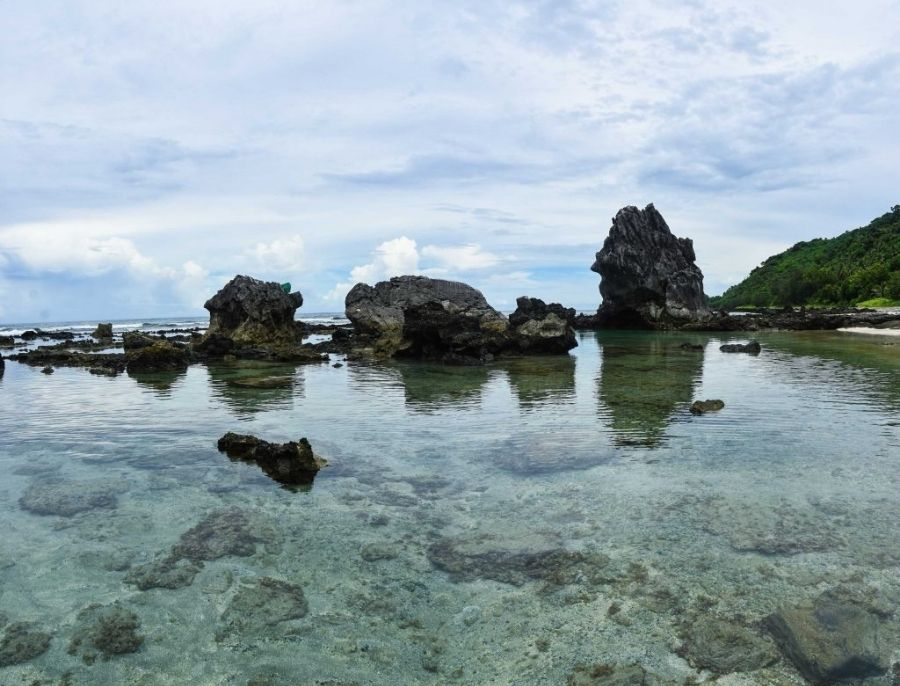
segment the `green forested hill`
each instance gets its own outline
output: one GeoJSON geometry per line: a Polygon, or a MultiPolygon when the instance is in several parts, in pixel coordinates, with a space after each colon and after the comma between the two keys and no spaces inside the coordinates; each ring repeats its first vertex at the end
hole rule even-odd
{"type": "Polygon", "coordinates": [[[900,300],[900,206],[894,206],[891,211],[874,220],[867,226],[846,232],[832,239],[819,239],[798,243],[786,251],[767,259],[742,282],[728,289],[724,294],[710,299],[711,307],[729,309],[743,306],[822,305],[852,305],[873,299],[900,300]]]}

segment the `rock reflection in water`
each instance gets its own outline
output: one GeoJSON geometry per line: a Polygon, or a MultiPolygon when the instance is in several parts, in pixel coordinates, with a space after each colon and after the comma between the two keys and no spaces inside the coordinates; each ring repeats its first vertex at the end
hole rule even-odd
{"type": "Polygon", "coordinates": [[[483,389],[493,374],[497,373],[489,366],[472,365],[468,366],[447,365],[422,362],[399,362],[390,367],[397,372],[402,380],[407,406],[417,411],[426,412],[434,411],[448,405],[473,405],[478,403],[481,399],[483,389]]]}
{"type": "Polygon", "coordinates": [[[601,417],[609,422],[609,426],[616,444],[655,447],[663,442],[666,428],[680,405],[690,405],[702,374],[704,352],[679,348],[680,341],[670,335],[662,334],[654,336],[629,332],[599,332],[596,337],[601,351],[601,360],[598,384],[601,417]]]}
{"type": "Polygon", "coordinates": [[[251,415],[259,412],[290,407],[295,396],[302,396],[304,388],[302,367],[292,365],[253,361],[237,361],[212,364],[207,366],[212,394],[239,415],[251,415]]]}
{"type": "Polygon", "coordinates": [[[537,409],[552,403],[575,402],[575,358],[569,355],[548,355],[506,360],[501,363],[503,369],[507,372],[510,384],[522,410],[537,409]]]}
{"type": "Polygon", "coordinates": [[[128,371],[127,375],[142,387],[145,387],[155,392],[158,397],[163,398],[171,396],[173,387],[182,379],[187,375],[187,369],[180,370],[171,370],[152,372],[138,372],[128,371]]]}

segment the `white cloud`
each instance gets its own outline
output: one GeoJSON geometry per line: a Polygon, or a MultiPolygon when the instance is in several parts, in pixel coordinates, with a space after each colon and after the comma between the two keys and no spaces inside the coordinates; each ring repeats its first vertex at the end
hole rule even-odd
{"type": "Polygon", "coordinates": [[[450,271],[464,271],[487,268],[497,265],[502,259],[491,252],[485,251],[477,244],[457,246],[446,246],[428,245],[423,247],[421,253],[422,257],[435,260],[438,264],[438,268],[450,271]]]}
{"type": "Polygon", "coordinates": [[[306,259],[304,239],[296,234],[284,239],[277,239],[269,243],[257,243],[252,252],[258,267],[266,271],[291,272],[299,272],[303,267],[306,259]]]}
{"type": "Polygon", "coordinates": [[[359,282],[371,284],[395,276],[419,273],[419,252],[415,241],[403,236],[382,243],[376,248],[371,262],[352,268],[349,281],[337,284],[325,297],[329,301],[342,301],[351,288],[359,282]]]}

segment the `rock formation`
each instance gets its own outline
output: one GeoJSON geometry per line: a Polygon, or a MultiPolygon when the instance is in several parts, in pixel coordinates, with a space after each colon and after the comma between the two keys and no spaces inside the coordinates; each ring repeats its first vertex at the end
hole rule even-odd
{"type": "Polygon", "coordinates": [[[185,369],[189,366],[191,359],[188,349],[164,340],[160,340],[148,346],[129,349],[126,354],[127,368],[129,372],[145,372],[172,371],[185,369]]]}
{"type": "Polygon", "coordinates": [[[481,292],[463,283],[418,276],[400,276],[377,284],[373,287],[363,283],[357,284],[346,296],[346,313],[358,335],[376,354],[441,359],[448,361],[459,359],[487,360],[505,347],[508,341],[509,322],[504,316],[489,305],[481,292]]]}
{"type": "Polygon", "coordinates": [[[598,315],[601,325],[610,326],[654,328],[667,328],[705,319],[711,315],[703,290],[703,275],[695,263],[695,256],[691,239],[674,237],[659,211],[651,203],[642,211],[632,205],[621,209],[613,220],[608,236],[591,269],[601,275],[600,291],[603,299],[598,315]]]}
{"type": "Polygon", "coordinates": [[[521,352],[556,353],[564,353],[578,345],[572,325],[575,315],[575,309],[565,308],[557,303],[545,304],[542,300],[523,296],[517,299],[517,309],[510,315],[509,320],[514,339],[521,352]]]}
{"type": "Polygon", "coordinates": [[[747,353],[755,355],[759,354],[761,351],[761,346],[758,341],[753,340],[745,344],[725,344],[720,346],[720,351],[728,353],[747,353]]]}
{"type": "Polygon", "coordinates": [[[304,303],[300,292],[286,293],[278,283],[261,281],[248,276],[238,275],[203,305],[210,313],[210,325],[203,341],[215,341],[222,338],[232,341],[236,346],[248,346],[295,345],[298,341],[297,328],[294,321],[294,312],[304,303]]]}
{"type": "Polygon", "coordinates": [[[319,470],[328,463],[324,460],[314,455],[310,444],[306,438],[282,444],[274,444],[249,435],[244,435],[228,432],[218,440],[217,446],[220,451],[225,453],[231,458],[255,462],[271,479],[287,485],[300,485],[311,484],[319,470]]]}
{"type": "Polygon", "coordinates": [[[355,328],[357,349],[361,347],[376,355],[412,357],[454,362],[486,361],[501,353],[564,353],[576,345],[571,323],[575,313],[557,304],[546,305],[543,301],[527,297],[519,298],[517,311],[509,319],[489,305],[481,292],[467,284],[418,276],[399,276],[372,286],[360,282],[346,297],[346,314],[355,328]]]}

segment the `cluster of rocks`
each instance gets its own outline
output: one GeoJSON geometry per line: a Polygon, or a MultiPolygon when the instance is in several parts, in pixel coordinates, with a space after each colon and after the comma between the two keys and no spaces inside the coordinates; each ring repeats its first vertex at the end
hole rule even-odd
{"type": "Polygon", "coordinates": [[[484,362],[502,354],[543,353],[564,353],[577,345],[572,324],[575,312],[556,304],[548,305],[538,299],[523,297],[518,299],[516,311],[508,318],[489,305],[482,293],[467,284],[419,276],[399,276],[372,286],[360,282],[346,296],[346,315],[355,328],[352,344],[354,351],[384,357],[406,357],[454,362],[484,362]]]}

